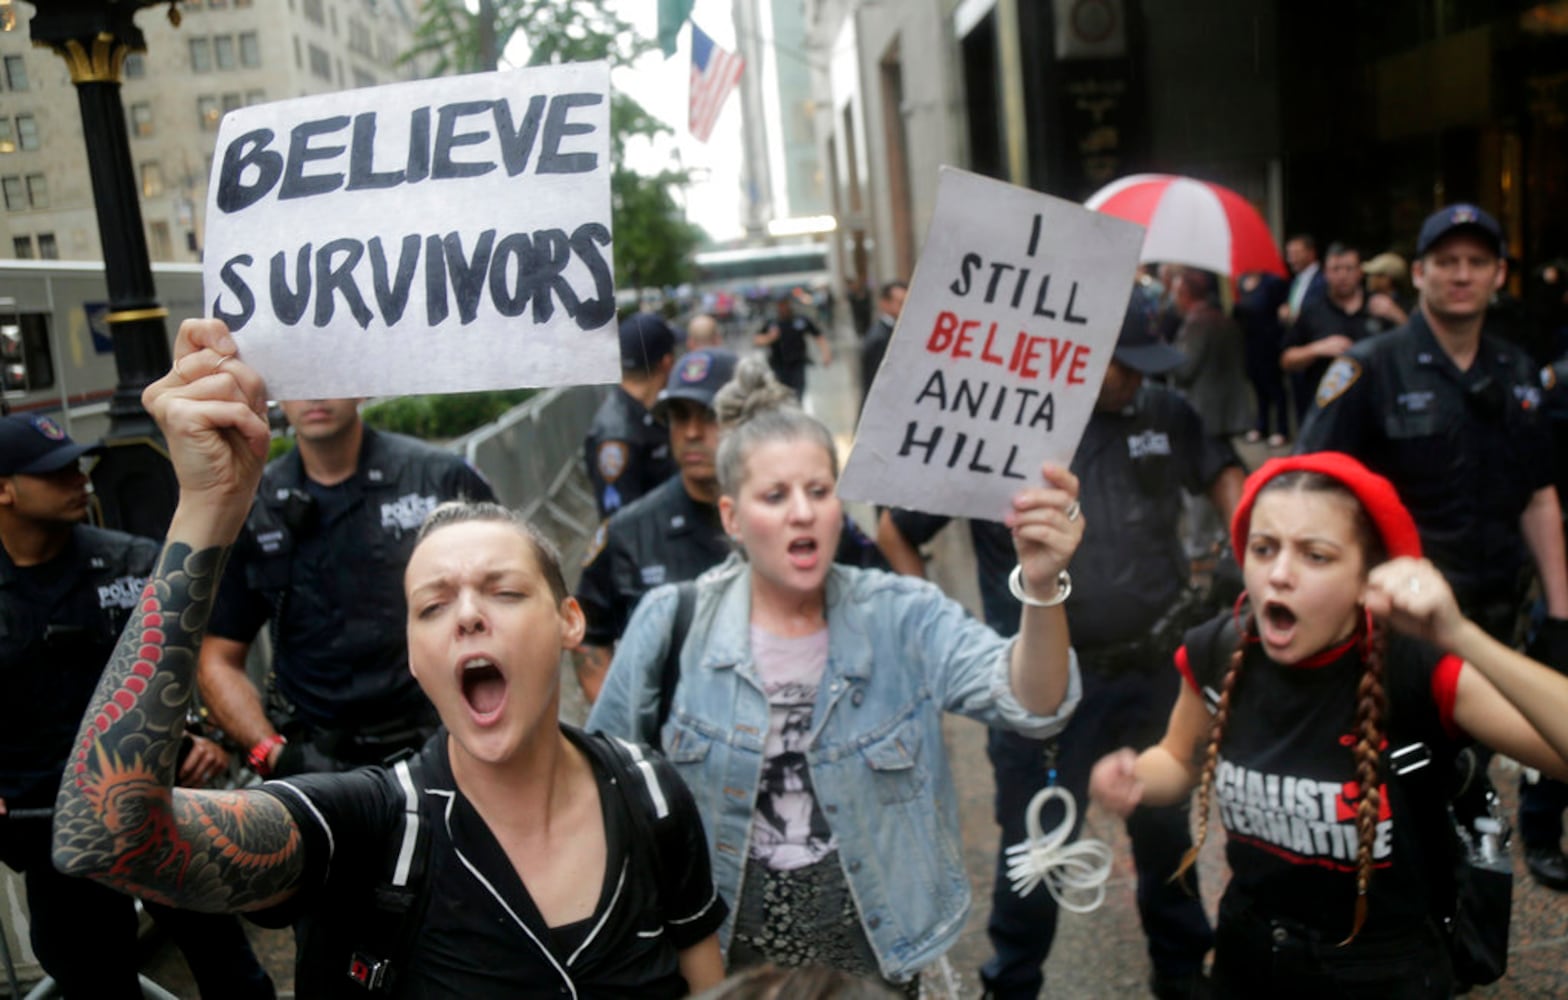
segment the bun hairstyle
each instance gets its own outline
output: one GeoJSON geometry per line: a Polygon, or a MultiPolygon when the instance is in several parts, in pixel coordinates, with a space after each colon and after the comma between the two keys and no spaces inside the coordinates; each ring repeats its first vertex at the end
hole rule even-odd
{"type": "MultiPolygon", "coordinates": [[[[1231,524],[1236,559],[1244,564],[1252,510],[1261,494],[1279,492],[1327,493],[1342,497],[1351,506],[1366,570],[1393,556],[1421,556],[1420,540],[1413,520],[1391,484],[1346,454],[1327,452],[1270,460],[1248,478],[1231,524]]],[[[1341,944],[1348,944],[1361,931],[1367,916],[1367,892],[1373,872],[1373,852],[1381,803],[1380,758],[1387,701],[1383,684],[1387,642],[1385,631],[1368,617],[1363,635],[1363,670],[1356,696],[1355,747],[1356,785],[1360,791],[1357,807],[1356,903],[1350,932],[1341,944]]],[[[1255,624],[1244,594],[1238,603],[1238,642],[1220,686],[1220,695],[1203,761],[1199,790],[1198,835],[1173,876],[1176,881],[1192,867],[1205,840],[1220,745],[1226,729],[1247,646],[1255,633],[1255,624]]]]}
{"type": "Polygon", "coordinates": [[[758,446],[777,441],[805,441],[819,445],[828,455],[835,480],[838,472],[836,450],[831,433],[821,422],[800,409],[793,391],[774,377],[765,359],[758,354],[740,360],[733,377],[715,396],[713,405],[722,433],[716,460],[717,472],[721,493],[733,498],[744,483],[747,459],[758,446]]]}

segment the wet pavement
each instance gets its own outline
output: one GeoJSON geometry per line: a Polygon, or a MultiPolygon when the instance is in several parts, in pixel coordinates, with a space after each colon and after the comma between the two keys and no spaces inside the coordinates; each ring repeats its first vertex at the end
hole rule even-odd
{"type": "MultiPolygon", "coordinates": [[[[1046,967],[1047,996],[1083,998],[1146,997],[1149,968],[1134,902],[1134,877],[1125,832],[1119,822],[1091,806],[1083,835],[1111,843],[1116,858],[1104,905],[1091,915],[1062,914],[1051,958],[1046,967]]],[[[992,817],[992,781],[980,725],[953,717],[947,727],[947,741],[960,798],[965,860],[976,901],[963,934],[949,956],[964,997],[979,997],[977,970],[989,952],[984,931],[998,835],[992,817]]],[[[1530,880],[1517,850],[1509,973],[1499,984],[1474,990],[1468,995],[1482,999],[1568,997],[1568,897],[1543,889],[1530,880]]],[[[831,428],[846,456],[857,409],[859,381],[852,333],[840,326],[835,341],[835,364],[811,369],[806,406],[831,428]]],[[[974,564],[966,532],[948,528],[934,541],[930,577],[970,608],[978,610],[974,564]]],[[[251,930],[283,996],[292,996],[292,941],[289,932],[251,930]]],[[[1200,880],[1211,915],[1224,883],[1223,834],[1216,821],[1200,862],[1200,880]]],[[[182,960],[171,946],[163,947],[146,968],[149,975],[182,998],[196,996],[182,960]]],[[[563,717],[581,719],[583,702],[568,668],[563,670],[563,717]]],[[[1497,761],[1492,772],[1512,814],[1517,776],[1505,761],[1497,761]]],[[[1261,463],[1267,454],[1261,445],[1244,445],[1240,447],[1250,467],[1261,463]]],[[[868,528],[871,511],[851,508],[868,528]]]]}

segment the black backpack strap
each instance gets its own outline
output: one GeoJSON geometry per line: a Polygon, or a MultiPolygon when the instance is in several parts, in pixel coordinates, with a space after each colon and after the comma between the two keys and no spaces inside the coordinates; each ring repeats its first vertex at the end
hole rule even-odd
{"type": "Polygon", "coordinates": [[[697,588],[695,581],[683,581],[676,584],[677,602],[665,655],[661,667],[656,732],[661,731],[670,714],[676,689],[680,676],[680,658],[695,611],[697,588]]]}
{"type": "Polygon", "coordinates": [[[641,745],[600,733],[585,734],[584,741],[610,772],[627,808],[631,823],[632,850],[645,849],[648,855],[648,864],[662,893],[664,887],[664,858],[677,855],[684,849],[678,840],[679,829],[673,821],[671,805],[658,772],[658,763],[652,751],[641,745]]]}
{"type": "Polygon", "coordinates": [[[1183,642],[1188,664],[1205,705],[1212,712],[1217,710],[1221,686],[1232,654],[1236,647],[1238,636],[1233,613],[1229,610],[1186,632],[1183,642]]]}
{"type": "Polygon", "coordinates": [[[424,812],[425,784],[421,753],[399,760],[389,770],[404,795],[403,821],[398,835],[388,838],[382,876],[373,889],[373,906],[351,938],[357,944],[349,957],[348,978],[372,994],[391,993],[401,963],[409,959],[429,901],[431,835],[431,818],[424,812]]]}

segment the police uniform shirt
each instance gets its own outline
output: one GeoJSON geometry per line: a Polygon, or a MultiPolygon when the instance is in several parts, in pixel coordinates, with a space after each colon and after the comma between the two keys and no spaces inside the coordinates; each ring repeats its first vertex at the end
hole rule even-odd
{"type": "Polygon", "coordinates": [[[77,524],[64,550],[53,559],[37,566],[17,567],[0,546],[0,796],[12,807],[48,806],[53,802],[70,747],[99,680],[157,558],[160,546],[147,539],[77,524]]]}
{"type": "Polygon", "coordinates": [[[733,551],[723,531],[716,505],[694,501],[680,476],[673,476],[647,495],[620,510],[598,528],[591,543],[576,595],[587,619],[586,644],[611,647],[622,634],[633,609],[647,591],[661,584],[691,580],[722,561],[733,551]]]}
{"type": "MultiPolygon", "coordinates": [[[[616,513],[598,528],[590,544],[576,595],[588,622],[584,641],[590,645],[609,647],[619,640],[635,607],[647,590],[663,584],[693,580],[735,552],[723,529],[717,506],[692,499],[680,476],[675,476],[635,503],[616,513]]],[[[845,514],[834,561],[843,565],[887,570],[887,563],[872,540],[845,514]]]]}
{"type": "Polygon", "coordinates": [[[1349,453],[1391,481],[1416,522],[1426,555],[1445,573],[1462,603],[1511,599],[1528,557],[1518,519],[1536,491],[1552,483],[1551,433],[1541,409],[1542,397],[1538,376],[1522,349],[1484,335],[1470,370],[1461,373],[1438,344],[1423,314],[1417,311],[1403,328],[1359,344],[1332,364],[1318,387],[1315,407],[1300,435],[1300,452],[1333,450],[1349,453]]]}
{"type": "Polygon", "coordinates": [[[767,324],[765,330],[778,326],[780,337],[769,345],[769,363],[776,370],[789,370],[804,367],[808,360],[806,336],[821,337],[821,331],[812,321],[804,316],[792,314],[788,319],[774,319],[767,324]]]}
{"type": "Polygon", "coordinates": [[[606,517],[649,492],[656,486],[675,475],[678,470],[670,454],[669,433],[666,427],[655,419],[649,410],[622,387],[617,386],[599,407],[585,441],[585,455],[588,473],[600,515],[606,517]]]}
{"type": "Polygon", "coordinates": [[[308,481],[296,450],[268,464],[244,531],[226,569],[208,629],[212,635],[249,643],[268,620],[273,621],[274,674],[279,694],[313,725],[335,728],[386,722],[413,711],[425,711],[426,702],[407,668],[403,571],[422,519],[441,502],[454,499],[493,500],[491,487],[457,455],[404,436],[365,429],[357,471],[345,482],[328,487],[308,481]]]}
{"type": "MultiPolygon", "coordinates": [[[[1346,312],[1325,295],[1308,303],[1295,323],[1291,325],[1283,340],[1284,349],[1304,346],[1340,334],[1354,343],[1393,329],[1394,323],[1369,313],[1366,304],[1367,296],[1363,296],[1362,307],[1354,313],[1346,312]]],[[[1306,391],[1310,392],[1319,384],[1332,359],[1318,358],[1300,372],[1306,391]]]]}
{"type": "MultiPolygon", "coordinates": [[[[586,757],[596,778],[606,843],[605,877],[591,918],[561,927],[548,927],[502,846],[452,778],[446,729],[438,732],[421,756],[426,800],[421,815],[445,818],[431,824],[428,902],[408,956],[396,956],[398,995],[454,998],[685,997],[677,954],[714,934],[728,912],[713,883],[703,827],[693,797],[663,757],[649,753],[624,794],[588,742],[597,738],[563,725],[560,730],[586,757]],[[640,837],[626,797],[665,809],[651,844],[640,837]]],[[[369,919],[348,909],[363,903],[386,876],[388,839],[402,837],[406,799],[396,776],[377,766],[347,773],[303,775],[261,785],[288,808],[301,832],[304,869],[297,895],[281,906],[254,916],[264,926],[282,926],[301,917],[329,922],[319,938],[307,933],[301,976],[313,995],[363,996],[366,992],[348,981],[345,968],[324,967],[354,945],[331,932],[369,919]],[[335,981],[344,984],[341,991],[320,992],[335,981]]]]}
{"type": "MultiPolygon", "coordinates": [[[[1174,391],[1146,382],[1130,406],[1116,413],[1094,410],[1070,468],[1080,477],[1080,500],[1086,521],[1085,535],[1069,567],[1074,589],[1065,604],[1076,649],[1083,651],[1142,638],[1188,584],[1189,566],[1178,536],[1183,490],[1196,496],[1208,490],[1226,467],[1241,465],[1230,445],[1205,435],[1195,410],[1174,391]]],[[[986,622],[1004,636],[1017,632],[1021,608],[1007,590],[1007,578],[1017,560],[1009,529],[997,522],[971,521],[986,622]]],[[[923,544],[947,519],[900,510],[893,512],[894,523],[913,545],[923,544]]]]}

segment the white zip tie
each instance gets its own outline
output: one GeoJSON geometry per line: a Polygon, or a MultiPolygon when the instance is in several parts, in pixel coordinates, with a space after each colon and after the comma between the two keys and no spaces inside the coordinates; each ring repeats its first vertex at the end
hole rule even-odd
{"type": "Polygon", "coordinates": [[[1101,906],[1105,896],[1105,884],[1111,873],[1113,855],[1109,846],[1098,839],[1080,839],[1077,843],[1066,844],[1076,820],[1077,807],[1072,795],[1062,786],[1050,785],[1035,795],[1026,810],[1027,840],[1006,848],[1005,854],[1008,860],[1007,875],[1013,890],[1018,896],[1026,896],[1043,883],[1061,908],[1076,913],[1089,913],[1101,906]],[[1052,798],[1061,799],[1065,815],[1047,836],[1042,830],[1040,816],[1044,804],[1052,798]]]}

